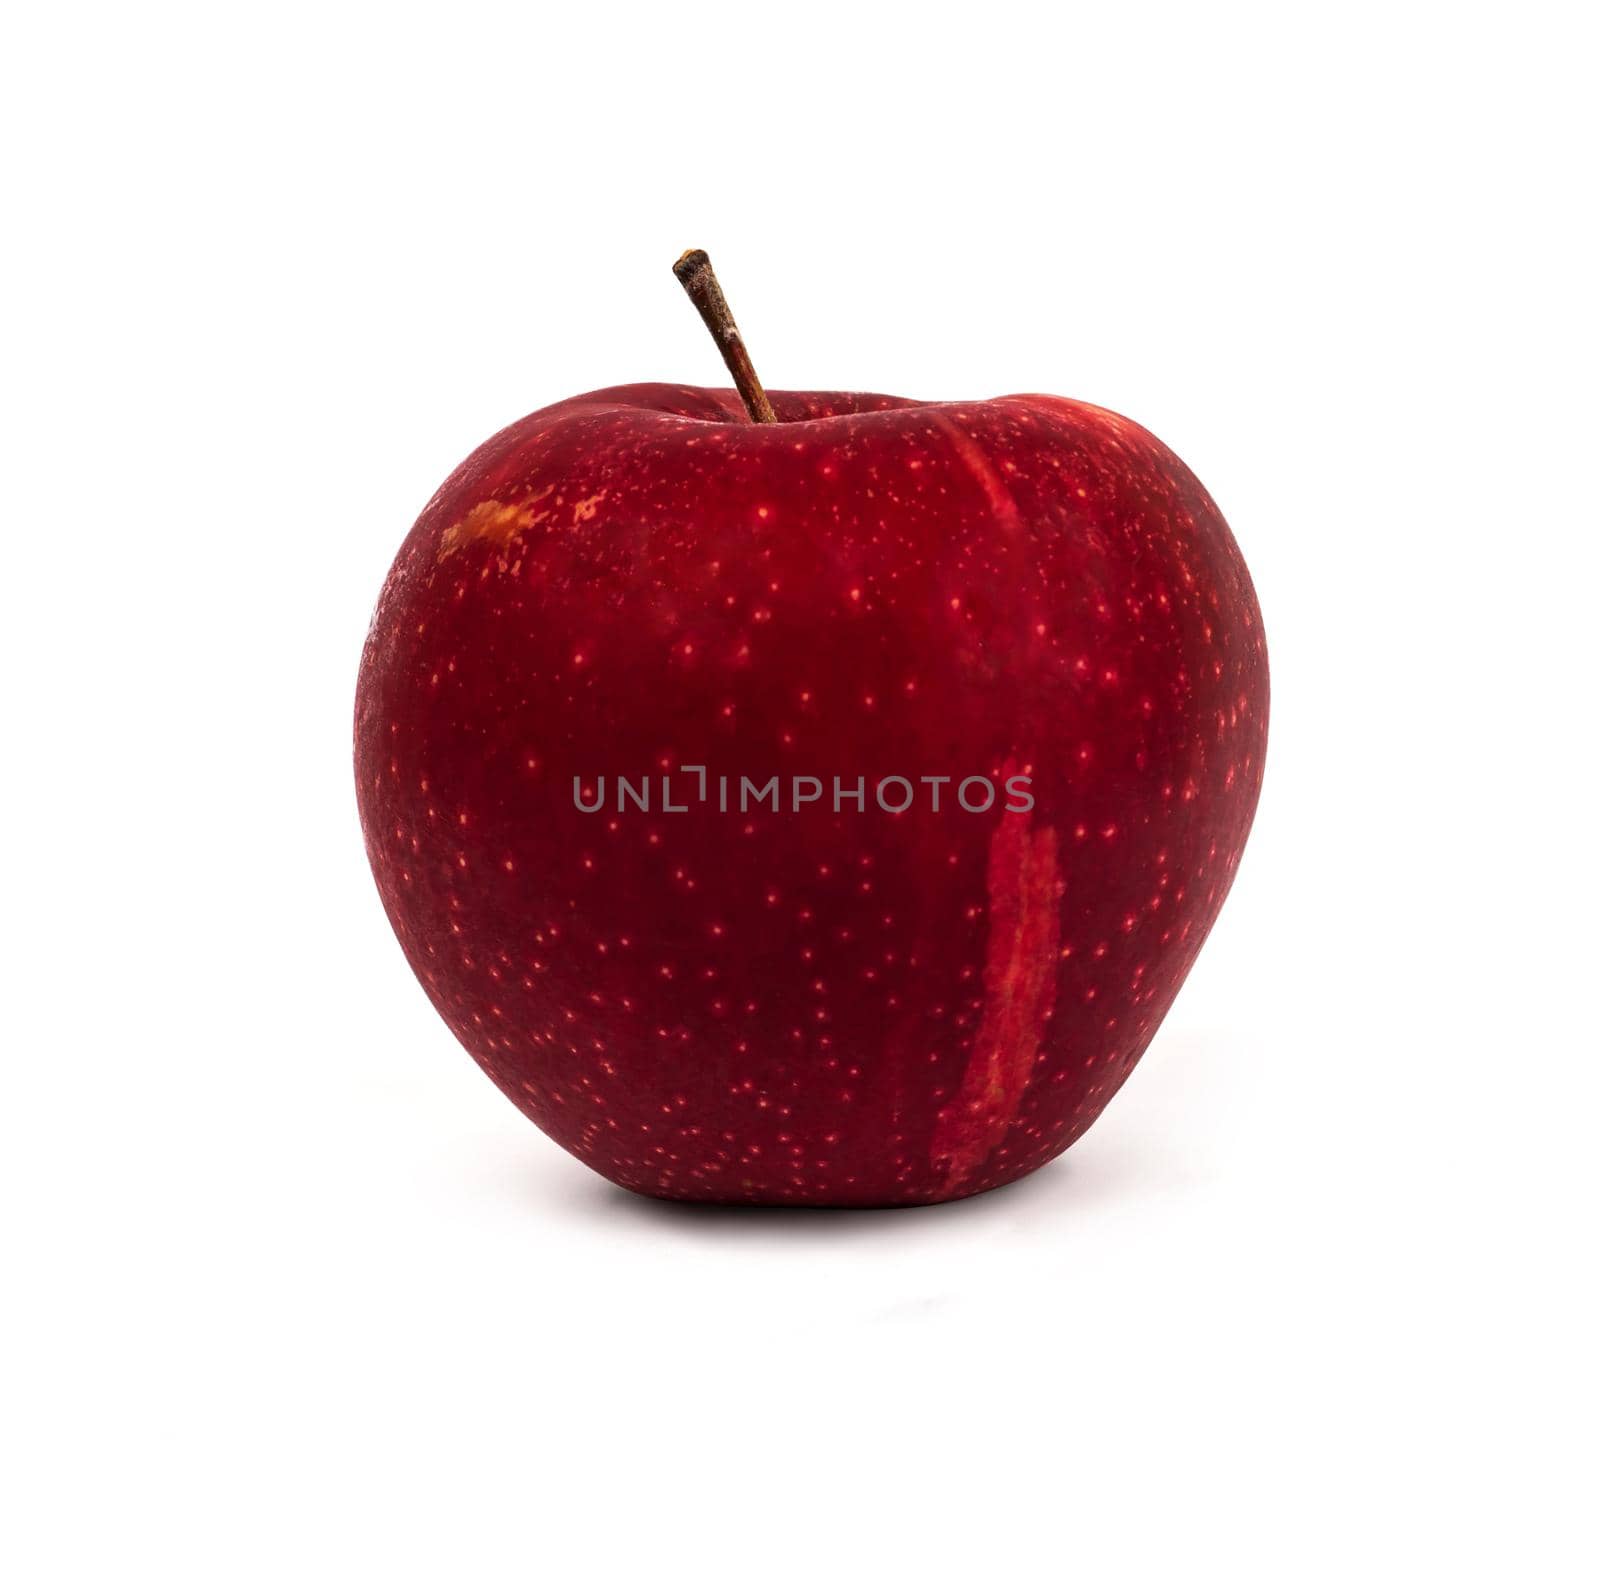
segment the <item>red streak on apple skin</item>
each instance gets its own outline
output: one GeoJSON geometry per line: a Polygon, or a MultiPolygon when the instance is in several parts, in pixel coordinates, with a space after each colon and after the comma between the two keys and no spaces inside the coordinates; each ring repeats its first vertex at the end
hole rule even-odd
{"type": "Polygon", "coordinates": [[[1060,888],[1056,830],[1047,827],[1036,834],[1029,828],[1032,812],[1004,816],[992,838],[989,864],[990,924],[984,980],[986,999],[974,1049],[955,1102],[937,1116],[931,1160],[945,1171],[942,1194],[955,1197],[1006,1134],[1022,1102],[1053,1006],[1059,949],[1060,888]]]}
{"type": "Polygon", "coordinates": [[[1154,1036],[1227,895],[1255,811],[1267,738],[1268,674],[1260,614],[1239,550],[1208,494],[1173,454],[1135,423],[1088,405],[1041,396],[930,405],[878,396],[772,392],[779,423],[751,425],[732,391],[632,385],[538,411],[489,440],[446,481],[406,539],[384,586],[361,661],[355,732],[358,802],[384,908],[419,980],[457,1038],[516,1105],[570,1152],[627,1189],[678,1199],[869,1206],[952,1199],[1016,1180],[1058,1155],[1092,1124],[1154,1036]],[[948,775],[939,813],[922,790],[913,809],[729,813],[696,803],[688,764],[718,776],[866,779],[948,775]],[[571,781],[673,773],[686,813],[575,810],[571,781]],[[996,782],[996,809],[976,815],[952,806],[956,782],[977,773],[996,782]],[[1031,777],[1032,812],[1000,811],[1012,765],[1031,777]]]}
{"type": "Polygon", "coordinates": [[[983,490],[995,520],[1003,526],[1014,527],[1020,524],[1016,502],[981,446],[956,422],[934,412],[934,418],[942,432],[947,435],[955,451],[969,468],[983,490]]]}

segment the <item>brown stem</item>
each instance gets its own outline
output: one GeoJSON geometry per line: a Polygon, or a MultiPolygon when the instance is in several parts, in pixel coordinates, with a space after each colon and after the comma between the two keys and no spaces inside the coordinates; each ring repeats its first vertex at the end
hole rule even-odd
{"type": "Polygon", "coordinates": [[[716,341],[752,422],[774,424],[778,419],[756,373],[737,326],[713,270],[708,256],[703,250],[693,249],[684,253],[674,265],[674,272],[716,341]]]}

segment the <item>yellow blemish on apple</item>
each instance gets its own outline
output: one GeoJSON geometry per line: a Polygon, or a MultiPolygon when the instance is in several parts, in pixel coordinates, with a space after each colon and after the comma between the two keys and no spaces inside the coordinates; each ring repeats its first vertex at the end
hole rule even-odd
{"type": "Polygon", "coordinates": [[[573,510],[574,525],[592,520],[596,514],[599,504],[607,497],[607,490],[603,489],[575,503],[573,510]]]}
{"type": "Polygon", "coordinates": [[[508,503],[498,500],[482,501],[444,531],[439,541],[437,560],[442,561],[472,543],[483,542],[503,548],[521,531],[546,519],[550,512],[537,510],[536,506],[553,491],[553,484],[517,503],[508,503]]]}

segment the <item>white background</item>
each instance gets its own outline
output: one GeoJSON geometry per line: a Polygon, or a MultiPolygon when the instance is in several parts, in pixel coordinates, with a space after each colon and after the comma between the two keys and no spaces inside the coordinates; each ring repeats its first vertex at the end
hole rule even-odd
{"type": "Polygon", "coordinates": [[[5,53],[5,898],[5,1555],[18,1579],[44,1575],[1586,1574],[1595,1572],[1594,1131],[1596,377],[1592,42],[1581,5],[832,5],[40,6],[9,24],[5,53]],[[747,1215],[652,1206],[614,1191],[550,1144],[493,1090],[431,1012],[387,928],[363,860],[347,757],[358,648],[386,564],[436,483],[482,437],[531,408],[613,381],[722,381],[712,348],[668,271],[688,245],[710,249],[768,383],[963,398],[1042,388],[1122,409],[1183,453],[1221,503],[1253,568],[1271,639],[1275,706],[1265,797],[1234,895],[1189,985],[1131,1084],[1066,1160],[998,1195],[916,1213],[747,1215]]]}

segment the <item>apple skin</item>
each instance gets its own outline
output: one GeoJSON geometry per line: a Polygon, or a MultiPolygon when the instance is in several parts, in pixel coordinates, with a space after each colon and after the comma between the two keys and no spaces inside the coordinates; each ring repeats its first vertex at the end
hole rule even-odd
{"type": "Polygon", "coordinates": [[[779,423],[751,424],[732,391],[640,384],[596,392],[536,412],[487,441],[445,482],[410,532],[384,585],[361,660],[354,732],[359,809],[373,873],[401,947],[438,1012],[498,1087],[547,1134],[610,1181],[649,1196],[698,1201],[859,1206],[927,1203],[970,1195],[1028,1175],[1080,1138],[1128,1076],[1172,1004],[1230,888],[1259,798],[1268,720],[1268,670],[1261,617],[1244,561],[1217,507],[1182,461],[1138,425],[1098,407],[1041,395],[939,405],[860,394],[771,392],[779,423]],[[1031,810],[968,812],[950,799],[959,780],[1027,776],[1031,810]],[[739,780],[781,777],[786,808],[737,810],[739,780]],[[918,793],[909,811],[881,811],[873,790],[885,775],[909,777],[918,793]],[[616,807],[615,775],[654,779],[650,813],[616,807]],[[866,810],[832,802],[832,777],[866,783],[866,810]],[[822,779],[824,799],[789,810],[794,775],[822,779]],[[605,776],[605,810],[576,809],[575,776],[589,805],[605,776]],[[707,770],[711,803],[699,803],[689,765],[707,770]],[[716,810],[718,776],[734,785],[734,809],[716,810]],[[661,775],[688,811],[660,810],[661,775]],[[923,776],[948,776],[937,813],[923,776]]]}

